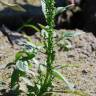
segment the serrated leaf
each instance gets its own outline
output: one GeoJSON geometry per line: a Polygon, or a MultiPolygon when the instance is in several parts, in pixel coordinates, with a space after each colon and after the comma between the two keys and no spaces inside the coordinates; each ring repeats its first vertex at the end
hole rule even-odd
{"type": "Polygon", "coordinates": [[[58,71],[54,69],[53,71],[53,75],[60,80],[64,81],[67,85],[69,88],[69,89],[74,90],[74,88],[72,84],[70,83],[69,82],[66,78],[67,77],[65,77],[58,71]]]}

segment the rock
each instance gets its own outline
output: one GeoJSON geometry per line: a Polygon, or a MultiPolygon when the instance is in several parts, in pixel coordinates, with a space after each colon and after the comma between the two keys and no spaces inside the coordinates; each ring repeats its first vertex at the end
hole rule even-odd
{"type": "Polygon", "coordinates": [[[25,12],[17,12],[8,7],[3,6],[5,5],[0,4],[0,28],[2,25],[3,24],[8,27],[8,28],[12,30],[16,30],[21,27],[24,23],[28,22],[29,18],[31,22],[33,25],[36,25],[36,23],[41,22],[43,24],[45,23],[44,18],[44,17],[43,13],[41,9],[42,9],[40,2],[40,0],[16,0],[18,1],[14,0],[5,0],[2,2],[7,2],[8,4],[12,4],[16,2],[19,4],[20,4],[21,7],[25,9],[25,12]],[[29,1],[31,1],[33,2],[29,4],[29,1]]]}
{"type": "Polygon", "coordinates": [[[87,32],[93,32],[93,33],[96,37],[96,0],[77,0],[75,1],[79,1],[79,6],[81,9],[81,11],[75,13],[73,17],[72,16],[71,21],[72,25],[71,23],[72,28],[77,28],[82,29],[87,32]]]}
{"type": "Polygon", "coordinates": [[[85,75],[87,75],[88,72],[86,70],[82,70],[82,74],[85,75]]]}
{"type": "MultiPolygon", "coordinates": [[[[30,20],[30,24],[32,24],[36,26],[38,26],[37,23],[41,23],[45,25],[46,25],[46,23],[44,15],[42,11],[42,9],[41,5],[40,0],[5,0],[2,2],[7,2],[9,4],[17,3],[23,8],[27,11],[25,12],[17,12],[9,8],[4,6],[1,4],[0,5],[0,16],[1,14],[0,19],[0,28],[2,25],[3,24],[9,28],[9,29],[14,30],[15,30],[21,27],[22,25],[23,24],[24,24],[30,20]]],[[[56,5],[55,5],[56,7],[65,6],[68,4],[67,0],[66,1],[62,0],[56,0],[56,5]]],[[[30,29],[26,30],[29,31],[29,35],[30,33],[30,29]]]]}

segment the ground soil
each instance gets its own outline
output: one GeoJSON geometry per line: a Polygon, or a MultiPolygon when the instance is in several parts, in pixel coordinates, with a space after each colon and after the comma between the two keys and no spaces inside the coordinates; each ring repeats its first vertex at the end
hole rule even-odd
{"type": "MultiPolygon", "coordinates": [[[[56,56],[56,62],[55,60],[56,65],[64,64],[77,65],[78,65],[78,69],[77,67],[67,67],[61,70],[64,75],[68,78],[68,80],[74,84],[74,88],[81,90],[82,90],[90,95],[88,96],[96,96],[96,38],[92,33],[88,33],[81,31],[83,30],[79,30],[75,29],[77,30],[59,30],[57,31],[58,35],[61,31],[79,32],[83,34],[80,35],[75,37],[70,38],[70,40],[69,40],[72,46],[72,47],[69,51],[65,52],[62,50],[58,50],[58,48],[55,50],[57,51],[56,56]]],[[[11,73],[11,71],[5,68],[6,64],[7,64],[13,61],[15,57],[16,52],[20,50],[20,45],[17,44],[18,40],[20,42],[24,40],[24,39],[20,34],[14,33],[13,36],[10,37],[15,39],[11,39],[13,40],[14,46],[11,45],[8,40],[7,37],[2,34],[2,32],[0,32],[0,80],[2,80],[6,82],[7,83],[9,83],[8,79],[10,75],[7,75],[11,73]]],[[[63,94],[60,96],[67,96],[67,94],[63,94]]],[[[62,84],[58,84],[59,88],[60,88],[62,84]]],[[[36,40],[35,35],[31,37],[34,37],[36,40]]],[[[69,95],[72,96],[77,96],[75,95],[69,95]]],[[[0,88],[2,89],[2,85],[0,88]]],[[[57,95],[59,96],[59,94],[57,95]]]]}

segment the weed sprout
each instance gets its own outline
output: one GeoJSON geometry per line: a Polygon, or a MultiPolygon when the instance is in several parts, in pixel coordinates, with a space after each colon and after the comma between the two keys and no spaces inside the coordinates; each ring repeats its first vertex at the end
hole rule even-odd
{"type": "MultiPolygon", "coordinates": [[[[28,96],[52,96],[52,94],[57,93],[67,93],[76,94],[82,96],[87,96],[84,93],[79,91],[75,90],[73,85],[69,83],[65,76],[64,76],[59,72],[57,66],[56,68],[54,64],[55,58],[55,52],[54,48],[55,46],[54,35],[55,31],[54,27],[55,25],[54,20],[56,15],[57,9],[55,6],[55,0],[42,0],[42,9],[45,15],[46,20],[47,24],[47,26],[40,24],[39,25],[42,29],[41,34],[42,32],[41,38],[43,38],[43,43],[42,47],[32,44],[32,42],[26,42],[25,46],[23,50],[18,52],[16,55],[16,56],[15,60],[13,64],[14,64],[13,71],[11,78],[11,89],[15,96],[19,96],[21,91],[20,92],[20,88],[22,85],[22,79],[25,83],[27,89],[25,93],[28,96]],[[69,89],[58,91],[60,90],[54,90],[54,79],[56,78],[63,81],[68,87],[69,89]],[[43,52],[46,56],[46,58],[44,62],[44,64],[37,62],[36,58],[35,58],[38,52],[42,52],[40,50],[42,49],[43,47],[44,52],[43,52]],[[37,66],[37,72],[32,70],[33,66],[33,64],[34,62],[37,66]]],[[[71,36],[74,34],[70,34],[66,32],[67,33],[63,35],[63,39],[67,39],[66,38],[71,36]]],[[[36,30],[38,30],[37,28],[33,26],[36,30]]],[[[32,25],[28,25],[26,26],[30,26],[32,25]]],[[[6,66],[10,66],[10,63],[9,65],[6,66]]]]}

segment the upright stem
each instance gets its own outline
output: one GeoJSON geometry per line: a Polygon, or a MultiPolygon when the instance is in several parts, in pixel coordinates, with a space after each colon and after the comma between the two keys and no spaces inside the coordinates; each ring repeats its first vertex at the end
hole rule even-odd
{"type": "Polygon", "coordinates": [[[44,1],[46,5],[46,19],[48,26],[49,26],[47,30],[46,30],[48,34],[48,37],[46,43],[47,41],[47,47],[45,44],[46,48],[45,47],[46,51],[47,58],[46,62],[47,66],[46,70],[46,74],[43,85],[42,85],[39,93],[38,96],[42,96],[43,93],[49,90],[48,89],[50,86],[51,88],[52,82],[52,67],[53,69],[52,64],[53,64],[55,55],[53,43],[53,33],[54,29],[53,29],[55,24],[54,24],[55,10],[55,6],[54,8],[55,3],[54,0],[44,0],[44,1]]]}

